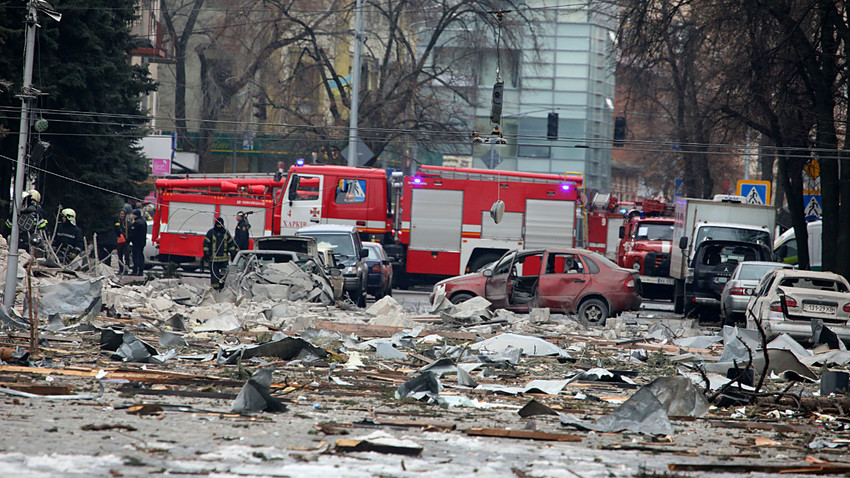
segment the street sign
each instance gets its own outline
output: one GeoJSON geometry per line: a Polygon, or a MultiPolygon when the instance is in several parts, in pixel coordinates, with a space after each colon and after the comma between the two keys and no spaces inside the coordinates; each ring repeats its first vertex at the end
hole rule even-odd
{"type": "Polygon", "coordinates": [[[821,195],[812,195],[804,194],[803,197],[805,221],[810,221],[822,218],[822,208],[821,195]]]}
{"type": "MultiPolygon", "coordinates": [[[[354,151],[357,151],[354,155],[355,160],[353,162],[355,166],[364,166],[373,156],[373,154],[366,144],[357,137],[354,144],[354,151]]],[[[343,157],[349,160],[349,156],[353,151],[350,143],[341,153],[343,157]]]]}
{"type": "Polygon", "coordinates": [[[684,195],[683,186],[683,179],[681,178],[675,178],[674,181],[674,197],[681,197],[684,195]]]}
{"type": "Polygon", "coordinates": [[[739,180],[737,183],[738,195],[744,197],[747,204],[758,204],[765,205],[770,204],[771,190],[771,181],[747,180],[739,180]]]}

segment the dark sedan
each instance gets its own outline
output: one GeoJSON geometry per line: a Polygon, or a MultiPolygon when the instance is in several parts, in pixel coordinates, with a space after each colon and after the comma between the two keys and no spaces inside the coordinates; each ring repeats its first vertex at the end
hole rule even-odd
{"type": "Polygon", "coordinates": [[[365,260],[368,272],[367,279],[367,292],[372,295],[377,299],[380,299],[387,295],[392,295],[393,273],[392,265],[383,247],[380,243],[372,242],[363,242],[363,247],[368,250],[368,255],[365,260]]]}
{"type": "Polygon", "coordinates": [[[583,249],[511,250],[491,267],[483,269],[479,272],[442,280],[435,285],[433,296],[443,294],[454,303],[459,303],[476,296],[482,296],[492,303],[491,308],[526,312],[533,307],[541,307],[564,313],[574,313],[591,323],[603,324],[609,316],[628,310],[637,310],[641,302],[638,273],[618,266],[603,256],[583,249]]]}

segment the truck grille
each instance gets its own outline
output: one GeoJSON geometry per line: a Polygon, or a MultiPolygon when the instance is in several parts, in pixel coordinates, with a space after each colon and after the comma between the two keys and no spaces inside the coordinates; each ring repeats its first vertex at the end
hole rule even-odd
{"type": "Polygon", "coordinates": [[[650,252],[646,255],[644,266],[644,274],[650,276],[669,276],[670,268],[670,253],[650,252]]]}

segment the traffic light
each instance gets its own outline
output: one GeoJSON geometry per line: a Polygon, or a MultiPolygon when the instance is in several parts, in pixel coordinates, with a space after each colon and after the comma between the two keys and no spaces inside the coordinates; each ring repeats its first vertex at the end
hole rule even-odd
{"type": "Polygon", "coordinates": [[[559,117],[558,113],[553,112],[548,114],[547,125],[547,138],[550,140],[557,140],[558,136],[558,129],[559,117]]]}
{"type": "Polygon", "coordinates": [[[499,124],[501,119],[503,101],[504,85],[503,81],[499,81],[494,85],[493,89],[490,119],[493,124],[499,124]]]}
{"type": "Polygon", "coordinates": [[[625,141],[626,135],[626,117],[615,117],[614,126],[613,146],[623,146],[625,141]]]}
{"type": "Polygon", "coordinates": [[[256,97],[256,101],[253,105],[255,110],[253,115],[260,121],[265,121],[267,118],[266,106],[267,107],[266,99],[264,95],[259,95],[256,97]]]}

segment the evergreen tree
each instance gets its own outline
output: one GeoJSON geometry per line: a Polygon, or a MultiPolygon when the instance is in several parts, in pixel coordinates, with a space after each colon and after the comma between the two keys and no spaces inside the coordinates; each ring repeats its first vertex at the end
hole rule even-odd
{"type": "MultiPolygon", "coordinates": [[[[136,0],[53,0],[53,7],[63,15],[60,23],[39,15],[32,86],[43,94],[34,103],[33,115],[48,120],[50,126],[39,138],[50,143],[48,152],[38,166],[36,187],[42,192],[44,205],[50,219],[54,218],[59,205],[76,209],[79,225],[87,236],[93,231],[101,230],[116,214],[122,203],[121,196],[142,197],[152,188],[144,183],[148,176],[148,164],[134,144],[144,133],[145,113],[140,110],[140,96],[155,89],[146,67],[130,65],[130,52],[138,40],[131,35],[131,24],[136,18],[136,0]]],[[[9,132],[0,142],[0,160],[11,165],[17,156],[20,101],[17,97],[22,82],[25,3],[20,0],[0,0],[0,80],[13,83],[0,94],[0,120],[9,132]]],[[[14,175],[13,167],[2,167],[0,173],[0,198],[8,207],[10,182],[14,175]]],[[[2,216],[8,217],[10,208],[2,206],[2,216]]],[[[36,141],[39,135],[31,130],[32,139],[36,141]]]]}

